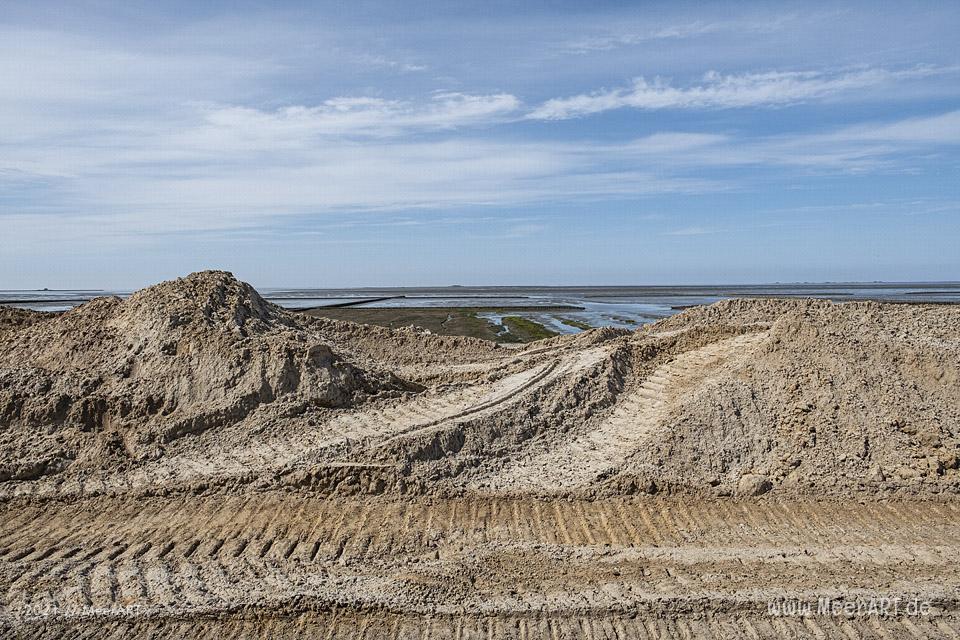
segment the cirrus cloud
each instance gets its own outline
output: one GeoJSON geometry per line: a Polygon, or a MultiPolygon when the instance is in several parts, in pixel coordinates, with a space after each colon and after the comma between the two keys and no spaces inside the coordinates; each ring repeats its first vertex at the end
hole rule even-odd
{"type": "Polygon", "coordinates": [[[548,100],[528,114],[528,118],[543,120],[558,120],[578,117],[626,107],[649,110],[668,109],[695,109],[781,106],[821,99],[841,93],[878,87],[906,80],[957,72],[955,67],[918,66],[910,69],[895,71],[879,68],[864,69],[835,73],[820,71],[776,71],[730,75],[709,71],[704,75],[700,84],[684,87],[676,87],[663,78],[657,77],[649,81],[643,77],[635,78],[631,86],[548,100]]]}
{"type": "Polygon", "coordinates": [[[441,130],[493,122],[515,112],[521,103],[514,95],[503,93],[487,95],[474,95],[450,92],[435,93],[426,103],[368,97],[339,97],[330,99],[317,106],[291,106],[271,111],[239,106],[210,108],[206,116],[206,123],[225,130],[250,131],[269,138],[333,135],[386,136],[417,130],[441,130]]]}

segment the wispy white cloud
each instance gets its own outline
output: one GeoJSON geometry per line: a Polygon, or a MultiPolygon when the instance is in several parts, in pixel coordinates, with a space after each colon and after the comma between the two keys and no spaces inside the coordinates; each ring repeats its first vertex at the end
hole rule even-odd
{"type": "Polygon", "coordinates": [[[209,50],[198,52],[158,46],[122,47],[87,37],[49,30],[11,28],[0,24],[0,96],[3,102],[38,105],[69,104],[80,107],[97,105],[117,109],[159,99],[180,98],[192,94],[195,98],[233,89],[281,69],[281,65],[276,61],[209,50]]]}
{"type": "Polygon", "coordinates": [[[960,201],[956,200],[931,198],[917,199],[909,199],[895,198],[890,200],[819,205],[811,205],[783,208],[769,211],[773,214],[779,214],[798,215],[809,218],[810,215],[826,215],[831,216],[838,215],[884,215],[921,216],[960,213],[960,201]]]}
{"type": "Polygon", "coordinates": [[[720,232],[716,229],[700,226],[692,226],[664,232],[662,235],[671,236],[696,236],[709,235],[718,233],[720,232]]]}
{"type": "Polygon", "coordinates": [[[632,152],[650,154],[673,153],[699,149],[723,143],[729,140],[729,136],[721,134],[690,132],[661,132],[631,141],[625,145],[624,150],[632,152]]]}
{"type": "Polygon", "coordinates": [[[331,135],[370,135],[375,136],[394,135],[412,130],[440,130],[478,124],[489,124],[517,111],[521,103],[515,96],[508,94],[476,95],[444,92],[435,94],[426,103],[367,97],[338,97],[327,100],[318,106],[292,106],[270,111],[244,107],[213,107],[205,113],[205,122],[224,134],[252,138],[279,139],[331,135]]]}
{"type": "Polygon", "coordinates": [[[939,75],[957,73],[957,68],[919,66],[910,69],[894,71],[880,68],[849,70],[841,72],[805,71],[780,71],[727,75],[712,71],[705,74],[700,84],[683,87],[675,87],[668,81],[659,77],[649,81],[643,77],[636,78],[631,86],[548,100],[529,113],[531,119],[554,120],[573,118],[626,107],[649,110],[666,109],[703,109],[780,106],[822,99],[839,94],[893,84],[900,81],[939,75]]]}
{"type": "MultiPolygon", "coordinates": [[[[193,128],[159,129],[146,138],[139,132],[118,132],[94,145],[93,136],[74,147],[8,147],[0,161],[0,210],[7,234],[24,242],[38,242],[41,238],[93,236],[107,237],[239,229],[257,230],[284,218],[350,211],[407,211],[468,206],[516,206],[578,200],[604,200],[666,194],[718,192],[742,187],[748,176],[711,177],[710,168],[744,167],[840,173],[887,170],[909,161],[911,154],[925,154],[949,144],[960,144],[960,111],[919,118],[862,124],[819,133],[756,137],[689,132],[664,132],[617,144],[482,139],[449,132],[418,141],[392,138],[310,137],[312,123],[291,125],[258,116],[226,127],[228,137],[205,136],[211,125],[204,111],[193,128]],[[227,144],[235,129],[254,140],[255,144],[227,144]]],[[[674,235],[693,235],[709,228],[684,228],[674,235]]],[[[398,224],[412,224],[410,218],[398,220],[398,224]]],[[[421,115],[410,119],[419,126],[421,115]]]]}
{"type": "MultiPolygon", "coordinates": [[[[640,79],[627,88],[550,100],[530,110],[521,99],[529,84],[507,74],[493,82],[477,81],[467,65],[463,77],[447,78],[443,56],[415,49],[391,48],[381,40],[316,37],[289,25],[270,26],[204,24],[158,38],[151,33],[104,39],[45,30],[0,27],[0,210],[8,243],[29,246],[55,238],[95,237],[238,230],[254,234],[282,219],[347,211],[391,211],[415,217],[414,209],[440,210],[477,205],[503,208],[565,201],[597,202],[668,194],[717,192],[739,187],[750,175],[709,169],[750,166],[841,172],[886,168],[960,140],[960,112],[841,128],[815,134],[759,136],[734,122],[727,131],[668,131],[612,143],[623,132],[567,129],[556,133],[524,119],[563,119],[626,106],[649,110],[771,106],[823,99],[867,88],[898,88],[907,81],[951,72],[946,67],[916,67],[898,71],[876,68],[731,74],[710,73],[691,85],[640,79]]],[[[681,40],[714,33],[779,28],[777,22],[685,21],[653,27],[592,45],[620,47],[642,39],[681,40]]],[[[496,52],[490,59],[517,69],[507,54],[496,52]]],[[[657,130],[657,121],[638,123],[646,131],[657,130]]],[[[563,95],[553,85],[544,95],[563,95]]]]}
{"type": "Polygon", "coordinates": [[[868,171],[901,171],[932,150],[960,144],[960,110],[941,114],[883,122],[871,122],[814,133],[796,133],[765,136],[737,136],[713,134],[666,132],[638,139],[616,148],[618,154],[633,155],[640,161],[656,162],[660,166],[683,170],[710,167],[735,167],[739,166],[790,167],[833,173],[860,173],[868,171]]]}
{"type": "MultiPolygon", "coordinates": [[[[118,138],[66,153],[53,148],[23,150],[24,164],[34,168],[33,174],[21,168],[4,174],[21,189],[37,188],[43,195],[0,205],[0,214],[10,241],[25,243],[84,237],[93,242],[144,235],[260,228],[299,216],[315,217],[340,212],[387,211],[397,213],[471,206],[520,206],[537,203],[704,191],[723,187],[704,178],[658,174],[642,168],[609,163],[608,149],[585,150],[582,145],[450,137],[426,141],[379,139],[357,141],[333,137],[275,151],[265,134],[255,147],[222,146],[210,140],[194,140],[194,147],[178,149],[172,161],[166,154],[172,143],[190,138],[189,132],[154,133],[149,150],[118,138]]],[[[274,132],[280,142],[290,138],[287,131],[274,132]]]]}
{"type": "Polygon", "coordinates": [[[907,118],[891,123],[871,123],[847,127],[835,133],[824,136],[824,140],[867,141],[918,144],[960,144],[960,110],[931,116],[907,118]]]}
{"type": "Polygon", "coordinates": [[[580,54],[609,50],[662,40],[694,38],[717,33],[732,32],[740,34],[772,33],[780,30],[786,25],[797,20],[799,15],[793,13],[787,14],[744,18],[736,20],[697,20],[653,27],[638,31],[620,29],[611,32],[581,37],[564,43],[564,49],[570,52],[580,54]]]}
{"type": "Polygon", "coordinates": [[[411,62],[390,58],[384,55],[379,55],[367,53],[360,53],[352,54],[347,52],[346,56],[358,64],[373,67],[378,67],[395,70],[408,73],[425,71],[429,69],[428,65],[420,63],[411,62]]]}
{"type": "Polygon", "coordinates": [[[514,225],[507,228],[502,235],[502,239],[508,240],[528,238],[542,233],[548,229],[548,225],[532,223],[514,225]]]}
{"type": "MultiPolygon", "coordinates": [[[[390,242],[446,232],[448,237],[485,233],[508,237],[561,235],[561,221],[597,219],[597,239],[622,240],[624,218],[682,236],[718,229],[735,244],[740,227],[718,219],[736,202],[752,201],[778,209],[856,192],[881,200],[929,197],[930,206],[904,204],[917,225],[951,222],[960,139],[960,112],[944,106],[959,95],[956,5],[876,11],[860,2],[821,11],[756,5],[717,8],[679,3],[611,4],[573,11],[539,8],[478,10],[468,3],[406,12],[376,1],[350,13],[314,6],[309,11],[260,3],[240,11],[211,6],[197,13],[152,2],[129,12],[115,2],[77,3],[8,0],[0,17],[0,274],[42,271],[83,259],[101,276],[113,266],[99,254],[130,256],[148,246],[179,270],[190,236],[276,240],[309,253],[310,242],[356,242],[362,236],[390,242]],[[801,108],[758,115],[749,108],[854,101],[855,108],[801,108]],[[579,118],[623,108],[618,118],[579,118]]],[[[346,250],[329,264],[371,269],[375,261],[346,250]]],[[[816,217],[785,210],[784,219],[816,217]]]]}

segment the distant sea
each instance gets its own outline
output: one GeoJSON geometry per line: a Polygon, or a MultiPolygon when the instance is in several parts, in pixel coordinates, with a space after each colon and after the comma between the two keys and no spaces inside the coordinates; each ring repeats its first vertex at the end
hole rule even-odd
{"type": "MultiPolygon", "coordinates": [[[[503,314],[497,310],[513,307],[527,307],[522,311],[509,313],[531,318],[558,332],[569,333],[579,330],[559,321],[560,317],[578,320],[593,326],[633,327],[672,315],[689,306],[708,304],[732,297],[778,297],[830,299],[836,301],[871,300],[921,303],[960,303],[960,282],[937,283],[807,283],[724,286],[622,286],[600,287],[477,287],[318,289],[270,288],[259,290],[265,298],[283,307],[297,309],[326,306],[385,307],[487,307],[478,314],[496,322],[503,314]]],[[[95,297],[113,295],[123,297],[130,295],[127,291],[57,290],[0,290],[0,304],[45,311],[64,311],[95,297]]]]}

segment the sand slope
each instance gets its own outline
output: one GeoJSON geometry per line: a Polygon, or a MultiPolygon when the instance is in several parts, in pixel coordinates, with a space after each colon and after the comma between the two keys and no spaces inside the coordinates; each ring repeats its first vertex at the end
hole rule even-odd
{"type": "Polygon", "coordinates": [[[626,474],[645,468],[667,482],[695,488],[717,483],[720,490],[738,490],[734,481],[747,474],[767,478],[774,490],[815,494],[855,492],[872,495],[896,489],[931,492],[957,492],[960,419],[960,311],[957,307],[889,305],[868,302],[840,304],[817,301],[732,301],[688,312],[648,329],[651,335],[665,331],[693,332],[704,326],[749,327],[754,321],[768,327],[754,334],[753,347],[738,350],[712,369],[710,375],[675,398],[660,438],[637,452],[623,469],[626,474]]]}

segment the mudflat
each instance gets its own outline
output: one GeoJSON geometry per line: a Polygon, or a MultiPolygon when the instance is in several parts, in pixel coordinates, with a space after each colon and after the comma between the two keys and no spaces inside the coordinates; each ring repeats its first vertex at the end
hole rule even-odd
{"type": "Polygon", "coordinates": [[[27,637],[229,636],[234,637],[583,637],[604,638],[955,637],[960,634],[960,440],[960,311],[957,307],[803,300],[732,300],[693,309],[635,331],[598,329],[509,348],[488,340],[366,325],[284,311],[224,272],[205,272],[145,289],[125,300],[103,297],[59,315],[3,310],[0,314],[0,616],[4,635],[27,637]]]}
{"type": "MultiPolygon", "coordinates": [[[[549,312],[578,311],[578,306],[514,306],[509,308],[493,307],[439,307],[425,308],[405,307],[383,308],[328,308],[320,307],[307,310],[302,313],[315,317],[394,328],[417,327],[439,335],[463,336],[508,343],[524,343],[557,335],[544,326],[526,318],[520,318],[521,322],[511,321],[512,314],[532,311],[549,312]],[[499,325],[483,317],[483,313],[495,313],[506,317],[503,324],[499,325]]],[[[589,328],[586,324],[578,328],[589,328]]]]}

